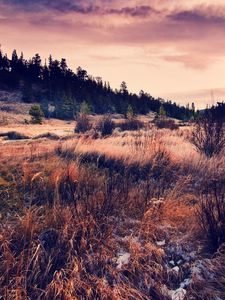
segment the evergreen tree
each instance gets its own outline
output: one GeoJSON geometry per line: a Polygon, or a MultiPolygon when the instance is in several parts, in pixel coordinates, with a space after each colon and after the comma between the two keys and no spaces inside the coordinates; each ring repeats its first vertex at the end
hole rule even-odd
{"type": "Polygon", "coordinates": [[[129,119],[130,120],[134,118],[135,115],[133,109],[131,105],[128,105],[126,116],[128,120],[129,119]]]}
{"type": "Polygon", "coordinates": [[[89,104],[85,101],[83,101],[80,106],[80,114],[87,115],[91,114],[91,109],[89,104]]]}
{"type": "Polygon", "coordinates": [[[88,79],[87,71],[83,69],[80,67],[78,67],[77,70],[77,75],[78,79],[84,81],[88,79]]]}
{"type": "Polygon", "coordinates": [[[65,76],[67,72],[68,68],[66,61],[66,59],[62,58],[60,63],[60,67],[63,75],[65,76]]]}
{"type": "Polygon", "coordinates": [[[121,85],[120,86],[120,93],[124,94],[128,94],[128,92],[127,85],[125,81],[122,81],[121,85]]]}
{"type": "Polygon", "coordinates": [[[41,58],[39,54],[35,54],[35,55],[32,59],[29,65],[29,70],[30,68],[31,75],[34,80],[40,79],[41,77],[42,70],[41,63],[41,58]]]}
{"type": "Polygon", "coordinates": [[[163,105],[161,105],[159,111],[159,116],[164,117],[166,116],[166,111],[163,105]]]}
{"type": "Polygon", "coordinates": [[[11,62],[11,71],[13,72],[15,72],[19,69],[17,69],[19,61],[18,56],[16,50],[13,50],[11,62]]]}
{"type": "Polygon", "coordinates": [[[4,70],[8,72],[10,71],[11,66],[10,65],[10,61],[8,59],[7,55],[5,54],[2,59],[2,63],[3,69],[4,70]]]}
{"type": "Polygon", "coordinates": [[[40,106],[41,105],[33,105],[30,109],[29,113],[31,116],[31,122],[34,124],[42,124],[42,120],[44,116],[44,114],[40,106]]]}
{"type": "Polygon", "coordinates": [[[73,119],[75,116],[75,108],[73,100],[71,97],[67,97],[65,94],[62,98],[61,115],[62,118],[65,119],[73,119]]]}
{"type": "Polygon", "coordinates": [[[22,100],[27,103],[32,103],[34,99],[34,95],[31,83],[29,81],[25,81],[25,82],[22,88],[22,100]]]}
{"type": "Polygon", "coordinates": [[[1,48],[0,49],[0,71],[3,70],[3,54],[1,48]]]}

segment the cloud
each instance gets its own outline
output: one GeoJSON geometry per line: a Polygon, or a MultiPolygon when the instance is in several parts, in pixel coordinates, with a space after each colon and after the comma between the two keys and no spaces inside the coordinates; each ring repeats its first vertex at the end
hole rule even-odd
{"type": "Polygon", "coordinates": [[[168,17],[172,20],[178,22],[187,23],[191,23],[205,25],[212,25],[216,26],[221,25],[225,26],[225,7],[223,6],[216,6],[212,5],[214,6],[200,6],[189,10],[173,11],[168,17]]]}
{"type": "Polygon", "coordinates": [[[183,64],[185,67],[195,69],[199,69],[201,70],[206,68],[212,61],[213,60],[209,57],[204,55],[198,55],[200,56],[195,55],[188,53],[190,54],[176,55],[172,55],[162,56],[162,58],[166,61],[174,63],[177,62],[183,64]]]}
{"type": "Polygon", "coordinates": [[[127,7],[123,7],[119,9],[112,9],[114,8],[105,11],[106,15],[107,13],[112,14],[122,14],[132,16],[134,17],[139,16],[137,17],[143,16],[147,16],[153,13],[158,13],[158,11],[150,6],[146,6],[142,5],[143,6],[127,7]]]}
{"type": "Polygon", "coordinates": [[[199,5],[199,0],[183,0],[182,5],[176,1],[160,0],[129,0],[129,7],[126,0],[35,0],[0,0],[0,5],[4,2],[4,6],[0,7],[0,16],[2,14],[1,26],[10,28],[17,28],[30,33],[34,32],[56,37],[58,34],[58,40],[72,42],[85,45],[110,46],[139,47],[144,49],[157,50],[149,56],[149,60],[162,61],[173,64],[182,64],[185,68],[200,69],[206,68],[215,62],[225,57],[225,43],[224,39],[225,31],[225,6],[212,4],[212,0],[204,1],[206,4],[199,5]]]}
{"type": "Polygon", "coordinates": [[[74,12],[82,14],[87,14],[94,13],[98,12],[100,8],[92,3],[87,1],[73,0],[36,0],[35,2],[32,0],[3,0],[3,3],[6,5],[13,7],[13,6],[23,11],[30,12],[38,12],[46,10],[51,10],[61,12],[61,13],[74,12]]]}
{"type": "Polygon", "coordinates": [[[157,10],[156,10],[150,6],[146,5],[126,6],[113,8],[112,6],[113,1],[107,8],[107,3],[101,0],[100,5],[95,5],[95,1],[87,0],[38,0],[34,2],[33,0],[2,0],[5,5],[13,6],[23,11],[30,12],[38,12],[43,11],[47,9],[57,12],[66,13],[70,13],[72,12],[80,14],[94,14],[105,15],[109,14],[120,15],[124,15],[134,17],[142,16],[146,16],[152,13],[157,13],[157,10]]]}

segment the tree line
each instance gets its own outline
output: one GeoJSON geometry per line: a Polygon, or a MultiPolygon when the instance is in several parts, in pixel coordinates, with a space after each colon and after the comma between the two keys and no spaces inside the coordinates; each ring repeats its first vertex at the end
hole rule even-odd
{"type": "Polygon", "coordinates": [[[160,98],[154,98],[148,93],[141,91],[138,95],[134,93],[130,93],[125,82],[121,83],[120,89],[113,90],[108,82],[103,81],[101,77],[94,77],[89,74],[79,66],[75,72],[68,67],[66,59],[56,60],[50,55],[48,60],[43,63],[39,54],[35,54],[30,60],[25,59],[22,52],[19,56],[15,49],[10,58],[0,50],[0,88],[8,90],[22,90],[22,101],[29,103],[40,103],[44,111],[46,116],[64,119],[72,119],[80,109],[81,104],[85,101],[93,113],[99,114],[110,113],[117,113],[126,114],[129,105],[136,114],[146,114],[152,111],[158,113],[162,105],[168,116],[184,120],[190,119],[194,113],[193,108],[180,106],[170,101],[166,101],[160,98]]]}

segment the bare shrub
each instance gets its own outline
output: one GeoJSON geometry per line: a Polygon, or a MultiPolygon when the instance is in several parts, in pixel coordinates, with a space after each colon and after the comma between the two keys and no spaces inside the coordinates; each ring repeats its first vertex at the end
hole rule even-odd
{"type": "Polygon", "coordinates": [[[40,139],[45,138],[53,140],[59,140],[60,138],[57,134],[49,132],[41,134],[40,134],[32,138],[35,139],[40,139]]]}
{"type": "Polygon", "coordinates": [[[156,118],[154,122],[157,128],[161,129],[163,128],[167,128],[173,130],[175,130],[179,128],[179,127],[175,122],[174,120],[166,118],[167,117],[159,117],[157,118],[156,118]]]}
{"type": "Polygon", "coordinates": [[[76,122],[75,133],[84,133],[91,129],[92,126],[91,125],[87,115],[85,114],[80,114],[77,118],[76,122]]]}
{"type": "Polygon", "coordinates": [[[135,118],[130,118],[132,119],[128,119],[123,122],[117,123],[117,127],[119,127],[122,131],[131,130],[138,130],[144,127],[144,123],[139,120],[135,118]]]}
{"type": "Polygon", "coordinates": [[[213,250],[219,249],[218,248],[221,244],[225,242],[225,197],[224,198],[225,192],[224,183],[213,182],[210,186],[208,186],[205,192],[201,197],[197,214],[202,228],[209,240],[213,250]]]}
{"type": "Polygon", "coordinates": [[[14,131],[8,131],[10,132],[2,133],[1,132],[0,137],[5,137],[6,139],[13,140],[29,139],[30,137],[21,133],[14,131]]]}
{"type": "Polygon", "coordinates": [[[191,140],[192,143],[199,152],[203,153],[209,158],[215,155],[218,155],[223,149],[225,145],[224,119],[216,116],[211,112],[206,112],[204,115],[197,119],[192,135],[191,140]]]}
{"type": "Polygon", "coordinates": [[[114,127],[115,129],[115,124],[112,119],[110,115],[105,115],[107,116],[103,116],[97,123],[96,126],[96,130],[98,130],[101,134],[103,136],[111,135],[113,131],[114,127]]]}

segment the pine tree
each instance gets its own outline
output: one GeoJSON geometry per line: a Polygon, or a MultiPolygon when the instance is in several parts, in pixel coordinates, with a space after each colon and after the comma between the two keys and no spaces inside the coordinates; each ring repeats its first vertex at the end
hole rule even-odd
{"type": "Polygon", "coordinates": [[[131,105],[128,105],[127,111],[126,114],[127,119],[132,120],[135,116],[134,111],[131,105]]]}
{"type": "Polygon", "coordinates": [[[3,54],[1,48],[0,49],[0,71],[3,70],[3,54]]]}
{"type": "Polygon", "coordinates": [[[91,109],[89,104],[85,101],[83,101],[80,105],[80,114],[87,115],[91,114],[91,109]]]}
{"type": "Polygon", "coordinates": [[[87,71],[83,69],[80,67],[78,67],[77,70],[77,77],[82,81],[84,81],[88,79],[87,71]]]}
{"type": "Polygon", "coordinates": [[[18,72],[17,71],[18,63],[19,61],[18,56],[16,50],[13,50],[11,62],[11,67],[12,71],[18,72]]]}
{"type": "Polygon", "coordinates": [[[42,70],[41,63],[41,58],[39,54],[35,54],[35,55],[32,59],[31,63],[30,68],[32,72],[32,75],[35,81],[35,79],[40,79],[41,77],[42,70]]]}
{"type": "Polygon", "coordinates": [[[125,81],[122,81],[121,85],[120,86],[120,93],[124,94],[128,94],[128,92],[127,85],[125,81]]]}
{"type": "Polygon", "coordinates": [[[75,115],[75,109],[74,104],[72,98],[65,95],[62,98],[61,115],[63,119],[73,119],[75,115]]]}
{"type": "Polygon", "coordinates": [[[40,106],[41,105],[35,105],[31,106],[29,113],[31,116],[31,122],[34,124],[42,124],[42,120],[44,116],[44,114],[40,106]]]}
{"type": "Polygon", "coordinates": [[[65,76],[67,72],[68,68],[67,64],[66,59],[62,58],[60,63],[60,67],[63,75],[65,76]]]}
{"type": "Polygon", "coordinates": [[[159,116],[164,117],[166,116],[166,111],[163,105],[161,105],[159,111],[159,116]]]}
{"type": "Polygon", "coordinates": [[[25,82],[22,88],[22,100],[27,103],[32,103],[34,99],[34,93],[32,88],[32,84],[28,81],[25,81],[25,82]]]}

